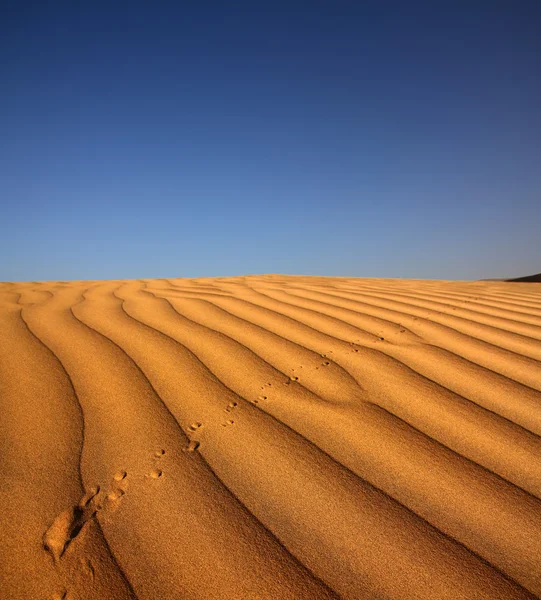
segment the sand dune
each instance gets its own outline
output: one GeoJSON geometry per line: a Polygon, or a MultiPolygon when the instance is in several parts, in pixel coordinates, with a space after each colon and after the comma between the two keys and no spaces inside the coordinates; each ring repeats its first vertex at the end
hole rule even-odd
{"type": "Polygon", "coordinates": [[[507,280],[513,282],[534,282],[538,283],[541,282],[541,273],[540,273],[532,275],[507,280]]]}
{"type": "Polygon", "coordinates": [[[541,597],[541,285],[501,281],[463,282],[268,276],[228,278],[119,281],[0,283],[0,448],[1,500],[0,597],[8,599],[326,599],[521,599],[541,597]]]}

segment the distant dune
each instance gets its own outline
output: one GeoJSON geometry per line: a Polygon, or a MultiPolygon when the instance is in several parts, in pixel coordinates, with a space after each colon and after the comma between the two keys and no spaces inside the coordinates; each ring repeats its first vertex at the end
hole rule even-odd
{"type": "Polygon", "coordinates": [[[541,285],[501,282],[464,282],[274,276],[228,278],[0,284],[0,504],[0,596],[9,600],[48,598],[77,600],[260,599],[433,599],[464,600],[529,599],[541,597],[541,285]]]}
{"type": "Polygon", "coordinates": [[[516,278],[507,280],[507,281],[514,282],[534,282],[538,283],[541,282],[541,273],[534,275],[516,278]]]}

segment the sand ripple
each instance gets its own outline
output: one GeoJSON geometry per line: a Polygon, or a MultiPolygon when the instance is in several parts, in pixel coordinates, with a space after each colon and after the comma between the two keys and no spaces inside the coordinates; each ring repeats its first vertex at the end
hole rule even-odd
{"type": "Polygon", "coordinates": [[[382,280],[270,276],[228,278],[0,284],[0,461],[2,514],[0,518],[0,595],[7,598],[182,599],[512,599],[541,597],[541,284],[531,283],[382,280]]]}

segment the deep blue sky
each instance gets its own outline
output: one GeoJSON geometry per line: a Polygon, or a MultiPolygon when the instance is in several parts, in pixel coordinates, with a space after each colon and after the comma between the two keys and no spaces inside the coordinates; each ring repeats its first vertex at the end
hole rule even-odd
{"type": "Polygon", "coordinates": [[[463,279],[522,275],[541,271],[541,2],[537,0],[426,2],[405,1],[171,2],[30,2],[3,0],[0,9],[0,280],[24,280],[218,276],[257,273],[463,279]]]}

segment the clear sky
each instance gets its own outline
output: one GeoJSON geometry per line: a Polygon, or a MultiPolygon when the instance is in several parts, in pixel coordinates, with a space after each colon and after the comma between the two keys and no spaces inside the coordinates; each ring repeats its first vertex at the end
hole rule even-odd
{"type": "Polygon", "coordinates": [[[516,276],[541,272],[541,2],[537,0],[425,2],[310,0],[227,2],[72,2],[3,0],[0,7],[0,281],[219,276],[264,273],[458,279],[516,276]]]}

